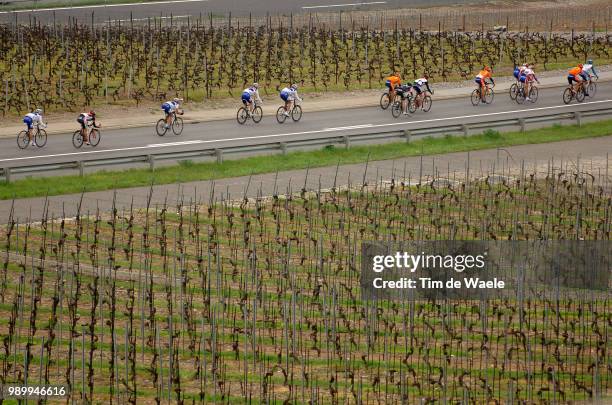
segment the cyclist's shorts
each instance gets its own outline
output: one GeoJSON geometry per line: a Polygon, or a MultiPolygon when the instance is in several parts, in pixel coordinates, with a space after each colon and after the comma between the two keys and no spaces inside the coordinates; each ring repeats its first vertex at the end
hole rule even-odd
{"type": "Polygon", "coordinates": [[[248,92],[243,92],[241,97],[243,102],[243,103],[247,104],[246,103],[251,101],[251,94],[248,92]]]}
{"type": "Polygon", "coordinates": [[[288,101],[289,99],[289,94],[287,93],[280,93],[280,98],[284,101],[288,101]]]}
{"type": "Polygon", "coordinates": [[[33,125],[33,121],[31,117],[25,116],[27,117],[24,117],[23,121],[26,125],[28,129],[32,129],[33,125]]]}
{"type": "Polygon", "coordinates": [[[480,84],[482,84],[482,78],[478,77],[475,78],[475,83],[480,84]]]}
{"type": "Polygon", "coordinates": [[[415,85],[416,86],[412,86],[412,88],[416,91],[417,95],[422,93],[422,91],[420,87],[415,85]]]}
{"type": "Polygon", "coordinates": [[[388,80],[385,82],[385,86],[390,89],[391,89],[391,82],[392,81],[388,80]]]}
{"type": "Polygon", "coordinates": [[[167,114],[169,114],[172,108],[173,107],[169,104],[167,103],[163,103],[161,107],[163,111],[167,114]]]}
{"type": "Polygon", "coordinates": [[[568,82],[570,85],[574,82],[578,83],[578,80],[576,80],[575,76],[570,74],[567,78],[568,82]]]}
{"type": "Polygon", "coordinates": [[[516,79],[519,79],[520,71],[521,70],[517,68],[515,69],[514,70],[513,74],[516,79]]]}
{"type": "Polygon", "coordinates": [[[77,119],[77,122],[81,124],[81,128],[84,129],[85,129],[85,123],[84,118],[83,116],[79,116],[77,119]]]}
{"type": "Polygon", "coordinates": [[[525,75],[521,75],[519,78],[520,82],[525,83],[527,80],[527,76],[525,75]]]}
{"type": "Polygon", "coordinates": [[[580,73],[580,77],[585,81],[588,81],[589,79],[588,75],[587,74],[583,72],[584,73],[580,73]]]}

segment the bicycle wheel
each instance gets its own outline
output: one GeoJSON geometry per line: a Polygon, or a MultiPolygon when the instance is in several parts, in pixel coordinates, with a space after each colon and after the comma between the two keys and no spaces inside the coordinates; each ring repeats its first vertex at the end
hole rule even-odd
{"type": "Polygon", "coordinates": [[[581,103],[584,101],[585,97],[585,92],[583,87],[581,85],[577,91],[575,95],[577,102],[581,103]]]}
{"type": "Polygon", "coordinates": [[[529,96],[531,103],[535,103],[537,101],[539,93],[538,88],[534,86],[533,85],[530,89],[529,96]]]}
{"type": "Polygon", "coordinates": [[[182,133],[184,125],[183,123],[183,119],[179,117],[176,117],[172,125],[172,130],[175,135],[179,135],[182,133]]]}
{"type": "Polygon", "coordinates": [[[247,110],[243,107],[240,107],[237,112],[237,116],[236,116],[238,124],[242,125],[245,123],[248,118],[248,114],[247,110]]]}
{"type": "Polygon", "coordinates": [[[89,135],[89,140],[90,144],[92,147],[96,147],[100,142],[101,138],[101,134],[100,134],[99,130],[93,128],[89,135]]]}
{"type": "Polygon", "coordinates": [[[509,92],[510,98],[511,100],[515,100],[518,92],[518,85],[515,83],[513,83],[510,87],[509,92]]]}
{"type": "Polygon", "coordinates": [[[385,110],[389,107],[390,101],[389,94],[386,92],[382,94],[380,100],[380,107],[384,110],[385,110]]]}
{"type": "Polygon", "coordinates": [[[161,119],[157,121],[156,127],[156,131],[158,135],[159,136],[163,136],[165,135],[167,131],[165,119],[161,119]]]}
{"type": "Polygon", "coordinates": [[[46,145],[47,141],[47,134],[45,130],[41,129],[39,129],[36,134],[35,138],[35,142],[38,147],[43,147],[46,145]]]}
{"type": "Polygon", "coordinates": [[[23,130],[22,131],[18,133],[17,140],[17,144],[20,149],[24,149],[28,146],[29,140],[27,133],[27,131],[23,130]]]}
{"type": "Polygon", "coordinates": [[[259,123],[262,120],[263,116],[263,112],[261,107],[257,106],[256,106],[251,116],[251,117],[255,123],[259,123]]]}
{"type": "Polygon", "coordinates": [[[523,89],[519,89],[517,93],[515,101],[519,104],[523,104],[525,101],[525,95],[523,89]]]}
{"type": "Polygon", "coordinates": [[[595,95],[597,90],[597,86],[596,83],[591,81],[587,87],[588,93],[589,95],[587,96],[591,99],[593,99],[595,95]]]}
{"type": "Polygon", "coordinates": [[[302,110],[301,106],[297,105],[294,105],[294,107],[291,113],[292,120],[295,122],[297,122],[301,119],[302,115],[302,110]]]}
{"type": "Polygon", "coordinates": [[[281,124],[284,123],[287,117],[285,114],[285,109],[282,105],[277,111],[276,116],[277,121],[281,124]]]}
{"type": "Polygon", "coordinates": [[[425,113],[426,112],[430,111],[432,104],[432,100],[430,96],[425,96],[422,102],[422,109],[425,113]]]}
{"type": "Polygon", "coordinates": [[[72,139],[73,146],[78,149],[79,148],[83,145],[83,138],[80,130],[78,130],[74,132],[72,139]]]}
{"type": "Polygon", "coordinates": [[[474,89],[472,93],[471,94],[471,102],[473,106],[477,106],[479,105],[481,100],[480,95],[479,89],[474,89]]]}
{"type": "Polygon", "coordinates": [[[408,100],[408,110],[411,114],[412,113],[416,112],[417,107],[416,106],[416,102],[415,98],[411,98],[413,99],[408,100]]]}
{"type": "Polygon", "coordinates": [[[571,101],[573,97],[572,91],[569,87],[564,90],[563,95],[562,94],[564,104],[569,104],[571,101]]]}
{"type": "Polygon", "coordinates": [[[495,94],[493,89],[491,88],[487,88],[485,95],[485,103],[488,104],[492,104],[494,97],[495,94]]]}
{"type": "Polygon", "coordinates": [[[391,109],[391,113],[394,118],[398,118],[401,115],[402,111],[402,103],[397,101],[395,101],[392,106],[391,109]]]}

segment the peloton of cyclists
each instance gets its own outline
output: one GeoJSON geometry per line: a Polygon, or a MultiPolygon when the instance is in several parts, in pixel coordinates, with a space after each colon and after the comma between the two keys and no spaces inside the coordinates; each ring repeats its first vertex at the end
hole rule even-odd
{"type": "Polygon", "coordinates": [[[249,115],[253,113],[254,107],[254,103],[255,101],[261,104],[262,100],[259,94],[259,83],[253,83],[252,85],[244,90],[241,97],[243,103],[247,109],[249,115]]]}
{"type": "Polygon", "coordinates": [[[175,98],[171,101],[167,101],[162,104],[161,108],[165,114],[166,129],[169,129],[172,122],[172,113],[178,113],[179,111],[180,103],[184,100],[180,98],[175,98]]]}
{"type": "Polygon", "coordinates": [[[484,66],[483,68],[475,78],[475,82],[479,85],[480,91],[480,96],[482,101],[486,100],[485,99],[486,88],[487,80],[488,78],[494,85],[494,80],[492,76],[492,69],[488,66],[484,66]]]}
{"type": "Polygon", "coordinates": [[[24,116],[23,121],[27,125],[28,144],[25,146],[29,146],[34,143],[33,140],[33,133],[32,135],[33,126],[36,125],[43,127],[41,128],[46,128],[46,124],[44,124],[42,116],[42,109],[38,108],[32,112],[28,113],[24,116]]]}
{"type": "Polygon", "coordinates": [[[280,93],[280,97],[285,103],[284,108],[285,110],[284,115],[289,116],[292,110],[295,100],[302,101],[297,92],[298,88],[297,84],[293,84],[289,87],[286,87],[282,89],[280,93]]]}
{"type": "Polygon", "coordinates": [[[82,113],[78,116],[77,121],[81,126],[81,133],[83,140],[86,145],[90,145],[89,140],[89,134],[86,128],[90,125],[93,125],[94,128],[99,128],[101,125],[97,125],[95,120],[96,116],[95,111],[91,110],[91,111],[82,113]]]}

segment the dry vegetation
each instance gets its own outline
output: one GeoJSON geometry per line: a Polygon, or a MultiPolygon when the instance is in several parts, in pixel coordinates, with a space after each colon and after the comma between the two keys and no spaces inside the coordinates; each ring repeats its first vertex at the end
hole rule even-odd
{"type": "Polygon", "coordinates": [[[71,398],[80,403],[243,403],[246,399],[255,403],[425,403],[447,398],[454,403],[562,403],[604,396],[612,386],[612,310],[609,298],[587,303],[568,299],[493,300],[486,302],[363,302],[359,294],[359,254],[361,240],[494,239],[568,239],[611,240],[611,194],[592,175],[552,172],[544,179],[525,174],[518,182],[479,181],[451,186],[406,186],[398,182],[260,198],[203,204],[179,200],[176,204],[59,219],[45,217],[39,223],[19,223],[11,218],[1,233],[0,352],[2,382],[62,384],[70,388],[71,398]]]}

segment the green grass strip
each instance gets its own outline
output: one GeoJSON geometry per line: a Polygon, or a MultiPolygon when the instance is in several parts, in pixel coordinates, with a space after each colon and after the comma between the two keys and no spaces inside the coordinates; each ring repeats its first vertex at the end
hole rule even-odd
{"type": "Polygon", "coordinates": [[[489,149],[519,145],[545,143],[605,136],[612,135],[612,120],[607,120],[585,124],[580,127],[573,125],[563,126],[559,125],[523,132],[514,132],[500,133],[489,129],[482,134],[467,136],[453,136],[416,138],[412,143],[401,142],[378,145],[355,146],[348,149],[330,146],[320,150],[310,151],[292,152],[285,155],[265,155],[233,160],[227,160],[222,163],[211,162],[197,163],[190,161],[183,161],[176,165],[159,168],[152,172],[147,169],[133,169],[121,171],[101,171],[83,176],[30,177],[9,183],[0,183],[0,200],[35,197],[117,189],[141,186],[169,184],[173,183],[217,179],[290,170],[318,167],[365,162],[369,157],[370,161],[385,160],[424,155],[431,155],[489,149]]]}

